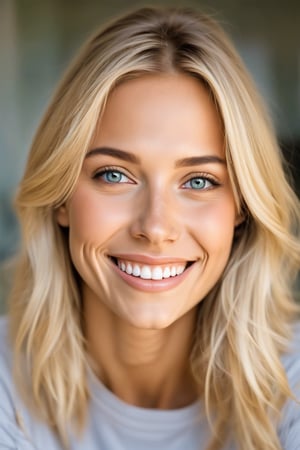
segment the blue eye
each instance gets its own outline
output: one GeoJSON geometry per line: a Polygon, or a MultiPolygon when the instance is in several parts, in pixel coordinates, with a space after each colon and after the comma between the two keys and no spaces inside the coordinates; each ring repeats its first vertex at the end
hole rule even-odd
{"type": "Polygon", "coordinates": [[[216,185],[217,184],[205,177],[199,176],[200,177],[195,177],[189,180],[183,185],[184,187],[185,188],[197,190],[204,190],[210,188],[214,185],[216,185]]]}
{"type": "Polygon", "coordinates": [[[118,170],[110,169],[106,169],[97,173],[94,178],[100,178],[105,182],[110,184],[114,184],[127,183],[131,181],[128,177],[118,170]]]}

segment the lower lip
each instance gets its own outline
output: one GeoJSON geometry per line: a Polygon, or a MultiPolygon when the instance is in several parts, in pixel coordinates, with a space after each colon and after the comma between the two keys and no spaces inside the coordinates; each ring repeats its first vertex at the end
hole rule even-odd
{"type": "Polygon", "coordinates": [[[115,271],[127,284],[136,289],[141,291],[148,292],[161,292],[169,290],[177,287],[180,283],[184,281],[193,267],[195,263],[188,267],[182,274],[172,277],[160,280],[144,279],[130,275],[123,271],[116,265],[112,262],[113,267],[115,271]]]}

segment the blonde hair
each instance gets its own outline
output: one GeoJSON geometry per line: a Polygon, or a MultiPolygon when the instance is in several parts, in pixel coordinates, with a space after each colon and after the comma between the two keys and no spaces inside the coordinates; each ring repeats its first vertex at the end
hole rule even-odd
{"type": "MultiPolygon", "coordinates": [[[[21,225],[23,243],[10,301],[11,328],[16,358],[16,376],[18,380],[26,364],[34,405],[64,441],[67,422],[75,422],[79,425],[84,423],[89,397],[85,371],[86,365],[81,319],[81,303],[77,277],[70,260],[65,232],[55,221],[55,209],[65,202],[72,193],[80,172],[83,160],[109,93],[120,81],[150,73],[175,72],[189,74],[205,84],[213,98],[223,122],[227,162],[238,208],[245,220],[237,230],[230,259],[221,280],[199,306],[199,321],[191,360],[194,376],[202,388],[208,417],[215,417],[211,421],[213,432],[209,449],[221,449],[227,437],[233,437],[241,450],[279,450],[280,444],[276,432],[276,421],[282,404],[291,394],[280,358],[290,336],[291,324],[297,312],[291,289],[299,267],[299,203],[284,174],[282,159],[274,133],[257,93],[230,41],[216,23],[205,15],[187,10],[143,8],[114,21],[88,41],[64,77],[38,129],[16,200],[16,205],[21,225]]],[[[24,388],[24,373],[20,384],[24,388]]]]}

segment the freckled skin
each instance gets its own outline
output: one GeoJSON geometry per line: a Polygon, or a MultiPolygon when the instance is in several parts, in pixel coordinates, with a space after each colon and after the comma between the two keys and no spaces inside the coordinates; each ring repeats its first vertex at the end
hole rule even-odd
{"type": "MultiPolygon", "coordinates": [[[[69,227],[69,241],[72,260],[81,278],[86,324],[95,342],[99,339],[100,327],[106,330],[106,337],[120,341],[128,337],[132,330],[156,330],[156,341],[170,332],[176,341],[176,334],[184,335],[184,330],[192,329],[196,313],[196,306],[216,283],[224,270],[231,250],[234,228],[238,221],[233,195],[225,163],[210,162],[194,166],[174,168],[175,162],[183,158],[198,156],[217,156],[224,159],[222,132],[221,124],[213,103],[205,89],[197,80],[186,75],[167,75],[151,75],[124,82],[110,95],[104,114],[90,148],[108,147],[127,151],[141,159],[138,165],[107,155],[96,155],[86,158],[74,193],[66,204],[57,212],[57,220],[63,226],[69,227]],[[157,293],[142,292],[127,284],[118,274],[107,256],[121,253],[173,257],[196,261],[186,279],[173,289],[157,293]],[[95,174],[107,166],[126,174],[122,183],[108,183],[103,175],[95,179],[95,174]],[[192,189],[188,183],[191,178],[204,175],[213,178],[217,184],[208,183],[208,188],[200,190],[192,189]]],[[[95,351],[101,361],[101,356],[95,345],[95,351]]]]}

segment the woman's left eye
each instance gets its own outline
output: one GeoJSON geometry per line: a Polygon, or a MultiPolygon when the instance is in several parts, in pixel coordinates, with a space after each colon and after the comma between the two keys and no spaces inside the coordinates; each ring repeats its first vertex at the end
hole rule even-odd
{"type": "Polygon", "coordinates": [[[196,177],[194,177],[189,180],[183,184],[183,187],[187,189],[201,190],[205,190],[210,188],[213,186],[217,185],[217,183],[212,180],[211,180],[206,177],[200,176],[196,177]]]}
{"type": "Polygon", "coordinates": [[[112,184],[130,183],[131,181],[125,174],[118,170],[110,169],[106,169],[98,173],[95,176],[95,178],[100,179],[107,183],[112,184]]]}

